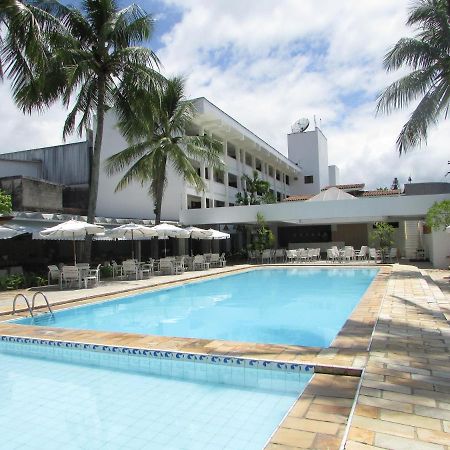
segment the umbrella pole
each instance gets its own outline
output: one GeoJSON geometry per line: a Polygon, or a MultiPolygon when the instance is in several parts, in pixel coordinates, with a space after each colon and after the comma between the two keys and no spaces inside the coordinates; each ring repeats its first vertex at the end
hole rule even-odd
{"type": "Polygon", "coordinates": [[[134,259],[134,236],[133,231],[131,231],[132,239],[132,258],[130,259],[134,259]]]}
{"type": "Polygon", "coordinates": [[[164,239],[164,257],[168,256],[167,255],[166,240],[168,239],[164,239]]]}
{"type": "Polygon", "coordinates": [[[75,267],[77,263],[76,252],[76,248],[75,237],[73,233],[73,245],[74,259],[74,263],[75,267]]]}

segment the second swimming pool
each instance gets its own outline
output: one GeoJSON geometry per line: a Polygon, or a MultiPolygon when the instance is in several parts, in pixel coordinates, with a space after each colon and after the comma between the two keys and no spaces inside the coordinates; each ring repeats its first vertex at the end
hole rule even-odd
{"type": "Polygon", "coordinates": [[[45,315],[34,318],[20,319],[17,323],[69,328],[140,333],[167,336],[230,340],[236,341],[325,347],[329,346],[376,275],[378,269],[347,269],[298,268],[278,269],[254,270],[164,289],[56,312],[54,316],[45,315]]]}

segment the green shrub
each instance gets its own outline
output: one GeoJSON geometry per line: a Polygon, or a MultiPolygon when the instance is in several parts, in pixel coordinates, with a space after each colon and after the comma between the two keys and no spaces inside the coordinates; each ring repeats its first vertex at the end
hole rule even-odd
{"type": "Polygon", "coordinates": [[[100,269],[100,277],[103,278],[111,278],[113,275],[113,270],[112,266],[101,266],[100,269]]]}

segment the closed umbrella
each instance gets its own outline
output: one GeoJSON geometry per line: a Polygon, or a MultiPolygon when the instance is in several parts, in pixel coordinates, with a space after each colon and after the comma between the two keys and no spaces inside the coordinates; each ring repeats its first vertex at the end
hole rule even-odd
{"type": "Polygon", "coordinates": [[[111,238],[131,239],[132,243],[132,259],[134,259],[134,239],[142,239],[154,237],[158,235],[156,231],[151,228],[146,226],[133,223],[129,223],[118,227],[111,230],[107,232],[107,236],[111,238]]]}
{"type": "MultiPolygon", "coordinates": [[[[170,224],[164,223],[155,226],[150,229],[156,231],[159,239],[167,240],[169,237],[176,238],[189,238],[190,234],[187,230],[170,224]]],[[[166,243],[164,240],[164,253],[166,256],[166,243]]]]}
{"type": "Polygon", "coordinates": [[[73,243],[74,259],[74,263],[76,266],[76,251],[75,240],[84,240],[87,235],[94,235],[104,233],[104,227],[99,225],[89,223],[75,220],[69,220],[69,221],[59,224],[53,227],[47,228],[41,231],[40,234],[44,238],[57,240],[72,239],[73,243]]]}

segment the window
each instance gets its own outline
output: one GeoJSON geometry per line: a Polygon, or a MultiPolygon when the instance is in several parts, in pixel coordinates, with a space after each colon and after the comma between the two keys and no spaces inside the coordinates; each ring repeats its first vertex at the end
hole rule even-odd
{"type": "Polygon", "coordinates": [[[211,208],[212,202],[212,200],[208,198],[206,198],[206,208],[211,208]]]}
{"type": "Polygon", "coordinates": [[[273,178],[274,174],[274,170],[272,166],[268,166],[268,172],[269,176],[273,178]]]}
{"type": "Polygon", "coordinates": [[[245,153],[245,164],[249,166],[250,167],[252,167],[252,157],[249,153],[245,153]]]}
{"type": "Polygon", "coordinates": [[[214,170],[214,181],[218,183],[224,184],[224,172],[221,170],[216,170],[218,169],[214,170]]]}
{"type": "Polygon", "coordinates": [[[225,202],[223,201],[216,200],[215,203],[215,207],[223,207],[225,206],[225,202]]]}
{"type": "Polygon", "coordinates": [[[236,205],[233,203],[229,203],[229,207],[233,207],[236,205]]]}
{"type": "Polygon", "coordinates": [[[228,185],[231,187],[237,188],[237,180],[238,182],[237,176],[231,173],[229,173],[228,176],[228,185]]]}
{"type": "Polygon", "coordinates": [[[280,202],[281,200],[281,193],[279,192],[276,193],[277,202],[280,202]]]}
{"type": "Polygon", "coordinates": [[[305,176],[304,179],[304,184],[313,184],[314,182],[313,175],[308,175],[310,176],[305,176]]]}
{"type": "Polygon", "coordinates": [[[236,148],[231,143],[227,142],[227,155],[231,158],[236,159],[236,148]]]}
{"type": "Polygon", "coordinates": [[[205,167],[205,179],[209,179],[209,176],[208,167],[205,167]]]}
{"type": "Polygon", "coordinates": [[[276,180],[280,180],[281,178],[281,176],[280,171],[276,170],[276,180]]]}
{"type": "Polygon", "coordinates": [[[290,179],[288,175],[285,176],[285,181],[286,185],[289,185],[290,183],[290,179]]]}
{"type": "Polygon", "coordinates": [[[261,173],[262,169],[262,164],[261,160],[260,160],[256,158],[255,163],[256,170],[260,171],[261,173]]]}
{"type": "Polygon", "coordinates": [[[200,167],[197,167],[195,168],[197,173],[200,178],[201,176],[201,171],[200,167]]]}

